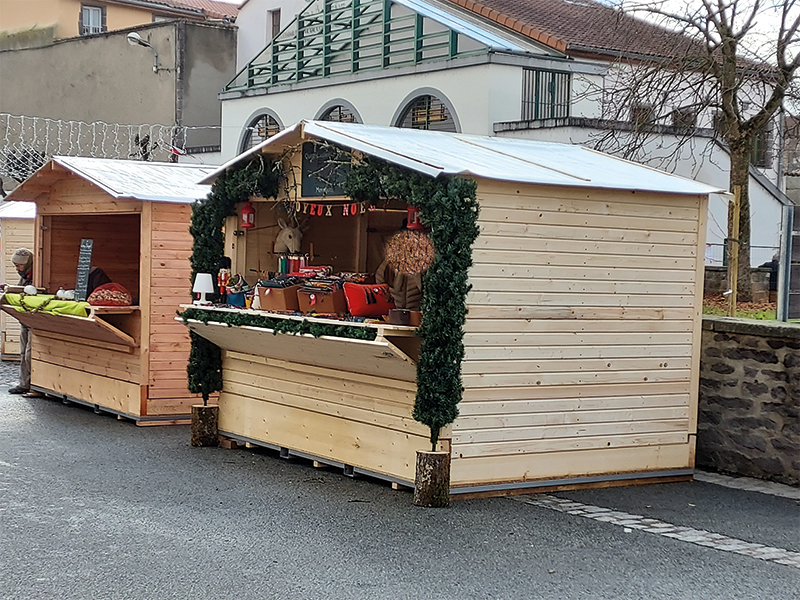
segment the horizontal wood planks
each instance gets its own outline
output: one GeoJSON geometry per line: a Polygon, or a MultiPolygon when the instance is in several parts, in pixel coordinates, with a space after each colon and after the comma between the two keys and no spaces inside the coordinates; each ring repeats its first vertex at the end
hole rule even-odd
{"type": "Polygon", "coordinates": [[[188,330],[182,323],[175,321],[175,314],[181,304],[191,301],[191,269],[190,258],[193,239],[189,231],[191,204],[150,203],[149,214],[150,221],[145,230],[149,232],[150,240],[148,269],[144,270],[149,279],[148,364],[148,393],[152,410],[159,410],[171,402],[185,405],[181,412],[189,412],[191,404],[197,402],[198,395],[189,393],[186,369],[190,350],[190,340],[188,330]]]}
{"type": "Polygon", "coordinates": [[[415,450],[428,447],[429,431],[411,417],[416,386],[412,383],[235,352],[226,351],[223,362],[223,391],[219,398],[220,409],[219,426],[222,431],[350,465],[408,481],[414,481],[415,450]]]}
{"type": "Polygon", "coordinates": [[[650,193],[529,186],[479,181],[480,234],[474,246],[463,368],[464,395],[453,431],[453,485],[623,472],[690,467],[690,439],[694,425],[691,393],[694,377],[696,324],[700,314],[697,276],[704,233],[701,229],[702,198],[650,193]]]}

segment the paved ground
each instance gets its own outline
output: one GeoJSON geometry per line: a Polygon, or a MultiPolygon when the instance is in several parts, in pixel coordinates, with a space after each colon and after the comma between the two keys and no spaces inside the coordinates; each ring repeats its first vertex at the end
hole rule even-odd
{"type": "Polygon", "coordinates": [[[800,496],[797,489],[727,478],[694,482],[457,502],[445,511],[411,507],[411,495],[371,480],[353,479],[266,451],[190,448],[188,427],[144,427],[48,399],[26,399],[4,392],[14,381],[15,367],[0,365],[0,600],[21,600],[221,598],[250,599],[573,599],[800,600],[800,525],[800,496]]]}

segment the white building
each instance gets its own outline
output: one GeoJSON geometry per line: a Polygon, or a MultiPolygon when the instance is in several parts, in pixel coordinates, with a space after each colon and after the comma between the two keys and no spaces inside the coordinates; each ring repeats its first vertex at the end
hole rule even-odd
{"type": "MultiPolygon", "coordinates": [[[[680,109],[681,98],[671,97],[655,107],[644,92],[622,104],[613,102],[620,56],[657,56],[691,42],[678,35],[623,15],[596,2],[484,0],[479,4],[466,0],[249,0],[239,9],[238,75],[222,91],[222,159],[228,159],[300,119],[347,120],[372,124],[433,129],[573,143],[594,147],[721,188],[728,188],[729,155],[715,137],[713,108],[691,113],[680,109]],[[614,143],[607,143],[611,131],[614,143]]],[[[782,206],[790,202],[781,189],[779,131],[766,131],[752,170],[750,187],[752,264],[768,261],[779,245],[782,206]]],[[[727,226],[727,200],[717,194],[710,199],[707,262],[719,265],[727,226]]]]}

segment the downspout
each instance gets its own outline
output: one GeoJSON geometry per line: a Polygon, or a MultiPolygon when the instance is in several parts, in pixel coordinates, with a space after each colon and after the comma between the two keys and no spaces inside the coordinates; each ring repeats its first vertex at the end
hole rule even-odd
{"type": "MultiPolygon", "coordinates": [[[[185,147],[185,133],[183,129],[184,98],[185,92],[185,79],[187,22],[184,20],[176,22],[175,49],[175,58],[176,56],[174,85],[175,87],[175,107],[174,118],[175,128],[172,135],[171,143],[173,147],[180,148],[185,147]]],[[[171,162],[178,162],[178,155],[171,152],[170,159],[171,162]]]]}

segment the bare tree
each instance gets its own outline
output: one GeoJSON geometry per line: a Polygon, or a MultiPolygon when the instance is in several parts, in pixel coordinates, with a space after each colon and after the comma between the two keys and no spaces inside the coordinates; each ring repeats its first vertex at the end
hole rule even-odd
{"type": "MultiPolygon", "coordinates": [[[[671,160],[712,160],[711,146],[722,143],[727,149],[730,157],[729,190],[741,189],[739,224],[739,296],[741,300],[752,300],[750,273],[750,206],[748,185],[750,165],[766,161],[768,144],[780,140],[780,126],[773,126],[791,92],[800,62],[800,7],[797,0],[694,0],[690,2],[638,2],[621,0],[618,5],[621,22],[632,15],[658,25],[648,32],[649,39],[643,45],[640,34],[626,49],[623,44],[602,86],[605,129],[597,136],[595,144],[598,148],[651,164],[660,157],[665,169],[671,160]],[[774,27],[763,27],[765,22],[774,23],[774,27]]],[[[731,210],[728,221],[729,235],[733,215],[731,210]]]]}

